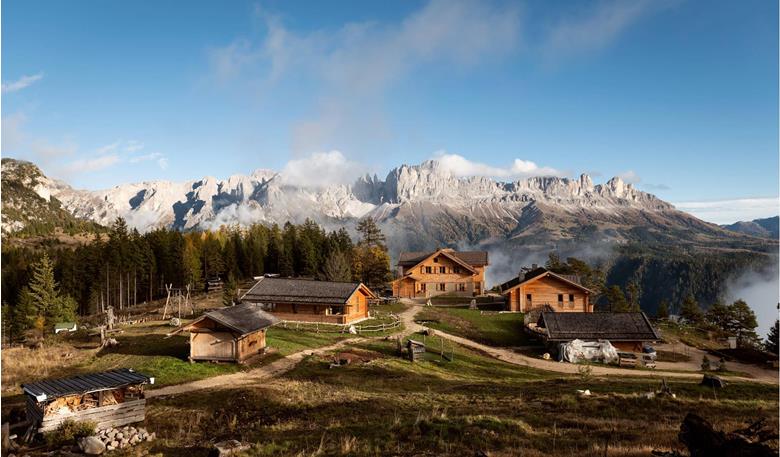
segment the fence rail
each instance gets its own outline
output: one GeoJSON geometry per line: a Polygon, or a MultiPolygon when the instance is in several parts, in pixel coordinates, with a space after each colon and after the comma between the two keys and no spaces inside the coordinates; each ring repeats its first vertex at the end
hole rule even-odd
{"type": "Polygon", "coordinates": [[[301,331],[313,331],[317,333],[323,332],[338,333],[350,333],[350,329],[354,328],[356,334],[382,332],[399,328],[402,325],[400,317],[393,313],[387,314],[393,320],[390,322],[384,322],[380,324],[369,325],[351,324],[336,324],[332,323],[306,322],[284,320],[280,322],[279,326],[286,329],[301,331]]]}

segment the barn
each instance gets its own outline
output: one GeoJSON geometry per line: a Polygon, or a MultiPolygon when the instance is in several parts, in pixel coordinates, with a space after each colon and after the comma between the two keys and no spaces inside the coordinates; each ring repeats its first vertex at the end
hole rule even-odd
{"type": "Polygon", "coordinates": [[[210,311],[191,323],[178,329],[174,334],[183,331],[190,332],[190,360],[242,362],[253,355],[264,352],[266,345],[266,329],[279,322],[278,318],[264,311],[260,306],[248,303],[238,305],[210,311]]]}
{"type": "Polygon", "coordinates": [[[103,372],[93,373],[62,379],[47,380],[23,384],[22,388],[26,398],[27,418],[39,433],[53,430],[66,420],[95,422],[98,429],[119,426],[144,420],[146,402],[143,390],[145,385],[155,383],[153,378],[129,369],[119,369],[103,372]]]}
{"type": "Polygon", "coordinates": [[[368,301],[378,297],[362,283],[346,282],[319,281],[304,279],[263,277],[246,293],[241,298],[241,302],[259,304],[267,311],[281,320],[318,323],[345,324],[368,318],[368,301]]]}
{"type": "Polygon", "coordinates": [[[585,341],[607,340],[619,350],[631,352],[641,352],[644,344],[662,339],[643,312],[632,312],[618,313],[562,312],[542,311],[536,325],[531,325],[533,331],[547,343],[554,344],[567,342],[577,339],[585,341]]]}

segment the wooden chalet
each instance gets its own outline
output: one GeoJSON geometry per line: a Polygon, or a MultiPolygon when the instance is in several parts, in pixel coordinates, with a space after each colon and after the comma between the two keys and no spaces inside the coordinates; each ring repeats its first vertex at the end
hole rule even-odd
{"type": "Polygon", "coordinates": [[[264,352],[266,347],[266,329],[279,322],[278,318],[264,311],[259,305],[245,303],[239,305],[223,308],[208,312],[198,319],[174,332],[186,331],[190,332],[190,361],[200,360],[217,361],[242,362],[253,355],[264,352]]]}
{"type": "Polygon", "coordinates": [[[546,343],[553,344],[568,342],[577,339],[585,341],[607,340],[619,350],[633,352],[642,352],[642,346],[646,343],[657,341],[661,339],[659,335],[643,312],[610,313],[606,312],[593,313],[589,312],[560,312],[542,311],[536,325],[530,324],[529,328],[546,343]]]}
{"type": "Polygon", "coordinates": [[[145,385],[154,383],[155,379],[129,369],[120,369],[105,372],[82,375],[64,379],[46,380],[21,385],[26,398],[27,418],[39,433],[53,430],[66,420],[95,422],[98,429],[121,426],[126,424],[143,421],[145,417],[145,399],[143,389],[145,385]]]}
{"type": "Polygon", "coordinates": [[[368,318],[368,301],[378,298],[371,290],[361,283],[320,281],[303,279],[264,277],[258,280],[253,287],[240,298],[241,302],[257,304],[270,313],[282,320],[318,323],[345,324],[368,318]]]}
{"type": "Polygon", "coordinates": [[[485,269],[489,264],[487,251],[456,251],[452,249],[438,249],[432,252],[401,252],[397,266],[399,270],[399,277],[392,282],[393,296],[404,298],[425,298],[440,295],[446,295],[468,297],[478,296],[484,294],[484,277],[485,269]]]}
{"type": "Polygon", "coordinates": [[[548,306],[554,311],[561,312],[593,312],[593,305],[590,301],[591,291],[580,283],[578,277],[574,276],[556,274],[544,268],[533,268],[498,286],[506,301],[506,310],[511,311],[526,312],[548,306]]]}

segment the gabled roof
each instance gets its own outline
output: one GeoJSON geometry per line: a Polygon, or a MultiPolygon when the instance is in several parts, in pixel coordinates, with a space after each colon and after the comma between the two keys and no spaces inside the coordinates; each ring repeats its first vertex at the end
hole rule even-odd
{"type": "Polygon", "coordinates": [[[182,330],[186,330],[190,329],[197,323],[205,319],[210,319],[242,335],[252,333],[267,328],[281,321],[278,318],[262,310],[260,306],[252,303],[243,303],[239,305],[217,309],[206,313],[198,319],[183,327],[182,330]]]}
{"type": "Polygon", "coordinates": [[[547,341],[570,341],[575,339],[590,340],[596,340],[601,339],[613,341],[655,341],[661,339],[643,312],[610,313],[604,312],[600,313],[578,312],[558,312],[542,311],[537,326],[547,330],[547,341]]]}
{"type": "Polygon", "coordinates": [[[402,252],[399,257],[397,266],[415,266],[432,255],[438,252],[446,253],[471,267],[488,265],[488,251],[456,251],[449,249],[441,249],[436,251],[432,251],[402,252]]]}
{"type": "Polygon", "coordinates": [[[371,298],[376,297],[373,292],[361,283],[320,281],[302,279],[263,277],[255,285],[240,298],[242,302],[262,303],[331,304],[345,304],[350,297],[358,290],[362,290],[371,298]]]}
{"type": "Polygon", "coordinates": [[[50,400],[66,396],[83,394],[115,389],[131,385],[146,384],[154,384],[154,378],[136,372],[131,369],[125,368],[103,372],[82,375],[61,379],[47,380],[23,384],[22,388],[25,393],[34,397],[39,402],[50,400]]]}
{"type": "Polygon", "coordinates": [[[499,286],[501,293],[503,294],[516,287],[526,283],[540,279],[547,276],[552,277],[578,288],[587,292],[591,293],[591,290],[579,283],[579,277],[572,275],[563,275],[552,272],[544,268],[538,268],[529,272],[528,272],[523,276],[517,276],[499,286]]]}

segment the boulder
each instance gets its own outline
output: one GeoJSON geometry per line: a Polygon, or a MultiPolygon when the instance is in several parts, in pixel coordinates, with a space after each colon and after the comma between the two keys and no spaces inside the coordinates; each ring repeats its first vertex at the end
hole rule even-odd
{"type": "Polygon", "coordinates": [[[99,455],[103,453],[106,449],[105,444],[96,436],[86,436],[88,437],[81,438],[78,442],[79,447],[85,454],[92,455],[99,455]]]}
{"type": "Polygon", "coordinates": [[[210,451],[209,456],[212,457],[223,457],[233,455],[240,452],[247,450],[250,446],[242,443],[236,440],[227,440],[215,444],[213,449],[210,451]]]}

